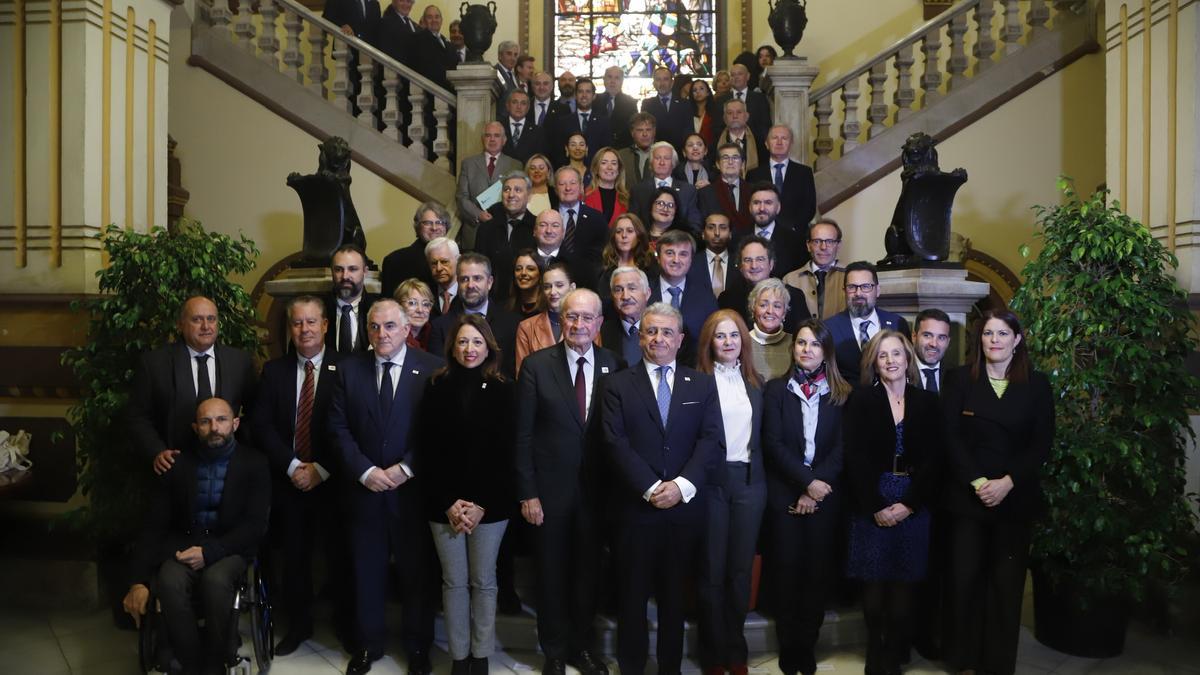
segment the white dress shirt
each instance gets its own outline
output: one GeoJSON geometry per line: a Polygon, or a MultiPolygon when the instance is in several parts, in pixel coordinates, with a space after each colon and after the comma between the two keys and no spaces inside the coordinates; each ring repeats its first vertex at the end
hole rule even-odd
{"type": "MultiPolygon", "coordinates": [[[[384,358],[376,354],[375,359],[376,392],[378,392],[382,384],[384,370],[382,364],[388,362],[394,364],[389,373],[393,390],[393,397],[398,386],[407,350],[406,344],[402,344],[399,350],[389,358],[384,358]]],[[[370,473],[380,467],[372,466],[362,473],[358,479],[363,485],[370,473]]],[[[399,466],[410,478],[414,475],[412,469],[405,462],[400,462],[399,466]]]]}
{"type": "Polygon", "coordinates": [[[675,287],[679,288],[680,292],[680,302],[682,306],[683,299],[682,296],[685,291],[686,281],[686,276],[678,282],[678,284],[674,286],[668,282],[665,276],[660,276],[660,294],[662,301],[670,304],[672,297],[668,289],[675,287]]]}
{"type": "Polygon", "coordinates": [[[811,397],[806,397],[801,387],[793,378],[789,377],[787,385],[788,390],[794,394],[802,404],[802,411],[805,443],[804,464],[811,467],[815,454],[815,436],[818,423],[820,398],[830,392],[827,379],[821,381],[818,388],[811,397]]]}
{"type": "Polygon", "coordinates": [[[711,277],[711,273],[714,259],[720,258],[723,272],[725,273],[726,278],[721,280],[724,282],[728,279],[729,269],[729,254],[728,249],[718,254],[706,249],[705,251],[707,268],[711,277]]]}
{"type": "MultiPolygon", "coordinates": [[[[308,359],[298,354],[297,355],[296,392],[296,403],[295,408],[298,412],[301,393],[306,374],[305,369],[305,363],[310,360],[313,364],[313,374],[314,396],[315,397],[326,349],[322,347],[321,351],[313,357],[308,359]]],[[[286,475],[290,478],[301,463],[299,459],[294,457],[287,468],[286,475]]],[[[330,475],[318,462],[310,462],[316,468],[323,481],[328,479],[330,475]]],[[[293,435],[293,446],[294,444],[294,433],[293,435]]]]}
{"type": "MultiPolygon", "coordinates": [[[[678,476],[671,480],[678,486],[684,503],[688,503],[696,494],[696,488],[688,479],[678,476]]],[[[645,359],[643,363],[649,377],[652,390],[657,394],[657,390],[659,382],[658,365],[645,359]]],[[[673,361],[668,364],[663,364],[668,368],[666,376],[668,387],[673,394],[677,362],[673,361]]],[[[653,493],[663,481],[657,479],[643,494],[643,498],[649,502],[653,493]]]]}
{"type": "Polygon", "coordinates": [[[872,310],[871,314],[865,317],[860,318],[851,316],[851,321],[854,340],[858,344],[860,335],[860,325],[865,321],[870,321],[871,323],[868,327],[867,331],[869,339],[874,337],[881,329],[879,318],[876,311],[872,310]]]}
{"type": "Polygon", "coordinates": [[[198,384],[198,363],[195,358],[204,354],[209,357],[206,362],[212,393],[213,396],[218,396],[216,374],[216,366],[215,345],[203,352],[199,352],[187,346],[191,368],[193,384],[193,390],[199,395],[198,384]]]}
{"type": "Polygon", "coordinates": [[[760,236],[766,239],[771,240],[776,221],[773,221],[762,228],[755,224],[755,235],[760,236]]]}
{"type": "Polygon", "coordinates": [[[718,396],[724,427],[726,446],[726,461],[748,463],[750,459],[750,446],[752,431],[753,411],[740,368],[740,361],[731,366],[714,363],[714,374],[717,386],[718,396]]]}
{"type": "Polygon", "coordinates": [[[358,298],[348,302],[339,298],[336,303],[335,324],[335,336],[341,336],[342,307],[348,305],[352,308],[348,316],[351,320],[350,331],[351,346],[357,342],[359,325],[358,319],[359,315],[361,301],[363,297],[361,293],[358,298]]]}
{"type": "Polygon", "coordinates": [[[569,380],[573,385],[578,367],[577,360],[582,356],[585,360],[583,367],[585,386],[585,409],[590,411],[594,381],[595,358],[593,346],[589,346],[587,352],[582,354],[574,351],[571,347],[564,344],[569,375],[569,380]]]}

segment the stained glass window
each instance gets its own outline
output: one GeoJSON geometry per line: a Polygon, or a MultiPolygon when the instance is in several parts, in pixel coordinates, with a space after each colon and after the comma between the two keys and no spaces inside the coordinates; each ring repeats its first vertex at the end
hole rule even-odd
{"type": "Polygon", "coordinates": [[[604,71],[611,66],[619,66],[625,73],[624,92],[636,97],[647,96],[653,92],[651,77],[655,67],[666,66],[674,73],[706,78],[711,77],[715,60],[718,18],[715,6],[719,0],[553,0],[554,14],[553,70],[556,77],[568,70],[578,77],[585,76],[595,79],[598,92],[603,90],[602,80],[604,71]]]}

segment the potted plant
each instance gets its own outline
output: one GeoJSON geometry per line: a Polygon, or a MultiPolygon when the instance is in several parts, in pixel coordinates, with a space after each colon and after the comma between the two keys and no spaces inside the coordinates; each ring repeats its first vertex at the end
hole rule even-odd
{"type": "Polygon", "coordinates": [[[177,338],[177,313],[187,297],[198,293],[212,298],[220,311],[220,341],[254,352],[259,344],[253,326],[254,308],[245,289],[227,278],[232,273],[245,274],[254,268],[258,251],[251,240],[206,232],[194,221],[168,231],[158,227],[145,234],[110,225],[97,235],[110,263],[98,273],[100,296],[73,303],[73,310],[87,313],[89,324],[87,343],[63,353],[63,363],[71,368],[84,390],[83,398],[69,410],[68,418],[78,443],[77,462],[80,488],[88,503],[68,514],[68,524],[96,542],[101,580],[110,596],[116,592],[115,614],[120,615],[120,599],[123,594],[125,553],[143,520],[143,506],[152,474],[147,463],[134,452],[125,433],[124,416],[133,374],[141,354],[177,338]]]}
{"type": "MultiPolygon", "coordinates": [[[[1143,226],[1106,201],[1105,190],[1082,199],[1067,178],[1058,179],[1066,201],[1061,205],[1035,207],[1043,250],[1024,267],[1024,282],[1011,303],[1026,324],[1030,353],[1037,367],[1048,374],[1056,399],[1056,437],[1042,480],[1048,508],[1034,527],[1031,552],[1037,640],[1062,652],[1091,657],[1113,656],[1122,652],[1129,608],[1157,584],[1172,584],[1186,573],[1185,542],[1193,530],[1194,517],[1185,492],[1185,446],[1192,437],[1187,411],[1198,406],[1198,379],[1189,374],[1184,360],[1195,347],[1186,296],[1171,275],[1178,260],[1143,226]]],[[[1029,259],[1028,244],[1021,253],[1029,259]]]]}

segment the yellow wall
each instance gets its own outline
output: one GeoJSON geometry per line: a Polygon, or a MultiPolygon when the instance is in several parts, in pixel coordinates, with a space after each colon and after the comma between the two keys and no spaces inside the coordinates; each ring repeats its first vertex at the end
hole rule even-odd
{"type": "MultiPolygon", "coordinates": [[[[971,240],[975,249],[995,257],[1019,275],[1024,263],[1017,250],[1022,243],[1032,243],[1034,217],[1032,205],[1059,203],[1055,180],[1060,173],[1074,177],[1079,190],[1089,192],[1104,181],[1104,56],[1090,55],[1067,67],[938,145],[941,169],[966,168],[970,179],[958,192],[953,213],[953,230],[971,240]]],[[[884,256],[883,233],[891,219],[901,185],[899,169],[827,213],[842,225],[846,241],[841,251],[843,263],[861,259],[876,261],[884,256]]]]}

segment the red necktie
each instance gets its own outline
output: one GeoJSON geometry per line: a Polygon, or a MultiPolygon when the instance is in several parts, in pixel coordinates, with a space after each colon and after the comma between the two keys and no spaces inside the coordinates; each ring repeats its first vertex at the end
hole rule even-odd
{"type": "Polygon", "coordinates": [[[314,364],[310,360],[305,362],[305,375],[297,405],[294,444],[295,453],[298,459],[303,462],[311,461],[312,453],[310,428],[312,412],[314,401],[314,364]]]}
{"type": "Polygon", "coordinates": [[[495,157],[489,156],[487,168],[489,179],[493,178],[496,164],[496,160],[495,157]]]}
{"type": "Polygon", "coordinates": [[[587,417],[586,392],[586,387],[584,371],[584,366],[586,362],[586,358],[581,356],[577,360],[577,369],[574,382],[575,393],[581,421],[586,421],[587,417]]]}

